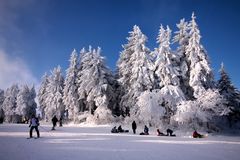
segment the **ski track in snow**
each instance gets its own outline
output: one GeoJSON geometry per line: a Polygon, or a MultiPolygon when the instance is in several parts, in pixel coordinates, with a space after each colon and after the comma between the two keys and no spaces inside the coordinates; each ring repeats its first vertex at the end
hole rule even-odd
{"type": "MultiPolygon", "coordinates": [[[[3,160],[71,160],[79,159],[88,160],[139,160],[157,160],[161,159],[170,160],[177,160],[181,159],[186,160],[194,159],[199,160],[224,160],[228,159],[235,160],[239,160],[240,144],[240,136],[212,136],[202,139],[195,139],[189,138],[189,135],[184,135],[182,132],[179,137],[160,137],[156,136],[154,130],[150,131],[151,135],[147,136],[133,135],[130,130],[130,133],[114,134],[110,133],[111,127],[107,126],[87,127],[89,126],[67,126],[59,128],[59,126],[56,131],[50,131],[51,127],[50,125],[43,125],[39,127],[41,139],[27,139],[29,129],[27,124],[0,124],[0,159],[3,160]]],[[[35,131],[32,135],[36,136],[35,131]]]]}

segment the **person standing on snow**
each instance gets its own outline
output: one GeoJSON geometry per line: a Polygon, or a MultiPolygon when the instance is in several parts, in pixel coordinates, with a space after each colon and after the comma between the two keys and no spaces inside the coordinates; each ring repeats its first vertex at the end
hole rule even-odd
{"type": "Polygon", "coordinates": [[[136,134],[136,132],[137,126],[135,121],[133,121],[132,124],[132,129],[134,134],[136,134]]]}
{"type": "Polygon", "coordinates": [[[29,135],[30,133],[30,138],[32,138],[32,132],[34,128],[37,133],[37,137],[39,138],[40,136],[39,129],[38,131],[39,122],[38,118],[35,117],[35,115],[33,115],[30,121],[30,126],[29,124],[30,130],[29,135]]]}
{"type": "Polygon", "coordinates": [[[55,130],[56,125],[58,121],[57,116],[56,118],[56,114],[52,119],[52,123],[53,125],[52,130],[55,130]]]}

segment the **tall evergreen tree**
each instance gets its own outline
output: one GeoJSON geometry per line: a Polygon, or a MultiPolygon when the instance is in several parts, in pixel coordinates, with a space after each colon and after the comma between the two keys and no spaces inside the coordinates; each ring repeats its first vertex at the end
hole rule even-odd
{"type": "Polygon", "coordinates": [[[169,85],[178,86],[180,85],[179,78],[179,69],[177,65],[176,58],[176,57],[172,52],[170,46],[171,31],[168,25],[166,31],[161,24],[158,39],[157,37],[157,41],[159,44],[158,52],[157,57],[155,64],[155,73],[157,76],[159,80],[160,85],[159,83],[160,88],[164,87],[169,85]]]}
{"type": "Polygon", "coordinates": [[[16,114],[27,119],[30,119],[32,115],[36,115],[36,111],[37,105],[35,101],[36,94],[34,86],[33,85],[30,89],[27,85],[25,85],[21,87],[19,92],[17,96],[17,103],[16,114]]]}
{"type": "Polygon", "coordinates": [[[38,91],[38,96],[37,94],[40,109],[42,114],[42,117],[45,118],[45,108],[47,107],[46,102],[47,97],[47,93],[46,89],[49,83],[49,76],[47,74],[46,72],[42,78],[39,90],[38,91]]]}
{"type": "Polygon", "coordinates": [[[196,98],[206,91],[206,89],[214,87],[213,86],[213,75],[212,70],[210,67],[209,61],[205,50],[201,44],[200,41],[201,38],[199,29],[197,24],[195,20],[196,18],[193,12],[192,17],[192,19],[189,24],[189,28],[190,28],[188,45],[186,47],[186,52],[187,64],[189,64],[189,84],[193,89],[194,93],[193,93],[195,98],[196,98]]]}
{"type": "Polygon", "coordinates": [[[118,75],[119,79],[118,80],[120,83],[122,87],[123,91],[123,96],[122,96],[120,104],[123,111],[124,112],[128,115],[131,108],[132,107],[136,105],[137,97],[144,91],[153,89],[154,83],[153,64],[150,57],[150,51],[145,45],[147,38],[141,31],[139,27],[135,25],[130,33],[130,37],[127,38],[128,42],[127,44],[123,45],[123,49],[124,49],[121,53],[117,66],[118,68],[118,75]]]}
{"type": "Polygon", "coordinates": [[[77,115],[75,114],[77,113],[79,109],[78,98],[78,94],[77,89],[78,91],[77,84],[78,64],[78,57],[75,48],[71,55],[69,62],[70,61],[69,69],[68,67],[66,77],[64,84],[63,99],[63,101],[65,106],[68,111],[68,118],[74,120],[75,120],[77,115]]]}
{"type": "Polygon", "coordinates": [[[4,96],[3,108],[5,115],[5,120],[8,122],[14,122],[18,121],[16,114],[17,102],[17,95],[19,91],[19,88],[17,84],[13,84],[11,87],[7,88],[5,93],[4,96]]]}
{"type": "Polygon", "coordinates": [[[63,103],[63,93],[64,79],[62,75],[61,68],[59,65],[58,67],[53,70],[52,74],[49,78],[49,82],[46,89],[46,105],[45,112],[47,120],[51,120],[51,119],[55,114],[58,118],[62,118],[64,114],[65,108],[64,104],[63,103]]]}
{"type": "MultiPolygon", "coordinates": [[[[82,61],[83,58],[87,52],[85,49],[86,48],[82,48],[80,52],[80,54],[78,60],[78,65],[77,69],[78,68],[76,84],[78,89],[78,100],[79,108],[75,108],[74,112],[76,112],[73,114],[78,115],[80,113],[85,111],[86,109],[86,94],[84,90],[85,89],[80,89],[82,81],[82,76],[84,63],[82,61]]],[[[89,50],[91,50],[91,46],[89,46],[89,50]]]]}
{"type": "Polygon", "coordinates": [[[230,78],[226,71],[225,71],[223,63],[221,65],[220,74],[220,78],[218,81],[217,86],[221,95],[226,99],[227,103],[227,107],[231,109],[232,113],[228,116],[230,116],[229,119],[231,123],[230,124],[231,126],[232,121],[239,121],[240,115],[240,93],[232,83],[230,78]]]}
{"type": "Polygon", "coordinates": [[[0,88],[0,123],[2,123],[4,119],[4,113],[3,109],[4,95],[4,90],[1,90],[0,88]]]}
{"type": "Polygon", "coordinates": [[[185,97],[181,89],[180,84],[179,75],[180,77],[179,69],[176,56],[171,50],[170,46],[171,32],[170,27],[169,29],[168,25],[166,31],[161,24],[161,26],[159,32],[159,37],[158,35],[157,42],[159,43],[159,47],[157,50],[157,58],[155,62],[155,73],[157,76],[159,80],[160,91],[160,95],[159,96],[163,97],[162,104],[166,111],[166,116],[170,121],[170,116],[174,114],[176,110],[176,106],[180,103],[185,100],[185,97]]]}
{"type": "Polygon", "coordinates": [[[112,110],[113,104],[110,104],[114,102],[115,95],[113,87],[114,80],[113,76],[111,72],[105,65],[104,59],[100,54],[101,51],[100,48],[92,50],[91,47],[90,47],[88,52],[83,55],[81,59],[81,66],[82,68],[79,74],[80,75],[79,79],[79,83],[80,85],[78,89],[78,92],[80,96],[80,98],[86,98],[86,110],[90,111],[93,114],[97,107],[100,107],[98,102],[104,99],[104,103],[100,103],[106,105],[104,106],[106,110],[108,109],[112,110]]]}
{"type": "Polygon", "coordinates": [[[186,98],[188,99],[192,99],[193,97],[193,90],[189,85],[190,69],[189,67],[190,65],[186,58],[186,48],[188,44],[189,40],[189,29],[188,22],[185,21],[185,19],[181,19],[179,24],[177,24],[178,31],[176,31],[173,40],[174,43],[178,43],[179,45],[177,49],[176,54],[178,60],[178,64],[180,68],[180,77],[179,75],[180,84],[181,88],[184,93],[186,98]]]}

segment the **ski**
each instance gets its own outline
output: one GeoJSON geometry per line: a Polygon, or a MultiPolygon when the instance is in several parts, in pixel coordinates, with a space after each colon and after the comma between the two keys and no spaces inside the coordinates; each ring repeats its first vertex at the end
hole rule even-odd
{"type": "Polygon", "coordinates": [[[29,138],[25,138],[28,139],[39,139],[41,137],[27,137],[29,138]]]}

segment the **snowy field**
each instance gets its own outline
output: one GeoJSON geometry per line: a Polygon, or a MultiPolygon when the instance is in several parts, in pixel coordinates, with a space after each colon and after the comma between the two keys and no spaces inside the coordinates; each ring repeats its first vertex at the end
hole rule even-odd
{"type": "MultiPolygon", "coordinates": [[[[159,137],[155,136],[155,132],[150,130],[151,135],[147,136],[133,135],[132,133],[114,134],[110,134],[111,126],[99,126],[95,127],[79,126],[65,126],[54,131],[50,131],[50,125],[43,125],[39,128],[42,139],[27,139],[29,129],[27,124],[0,124],[0,159],[3,160],[80,160],[181,160],[239,160],[240,152],[240,136],[209,136],[203,139],[193,139],[189,137],[190,133],[183,134],[177,133],[181,136],[175,137],[159,137]]],[[[34,136],[36,136],[36,132],[34,131],[34,136]]]]}

